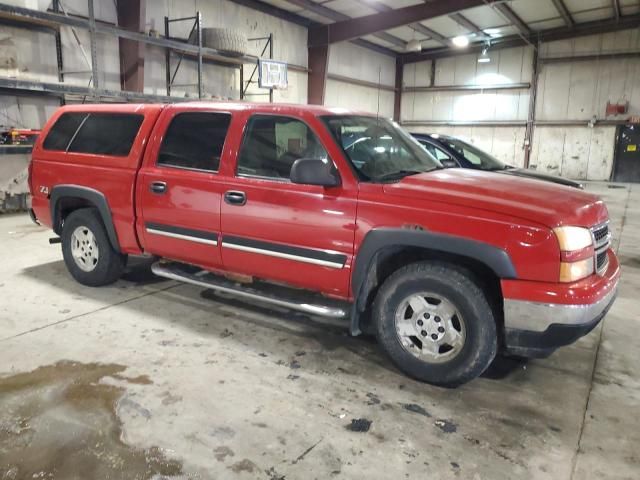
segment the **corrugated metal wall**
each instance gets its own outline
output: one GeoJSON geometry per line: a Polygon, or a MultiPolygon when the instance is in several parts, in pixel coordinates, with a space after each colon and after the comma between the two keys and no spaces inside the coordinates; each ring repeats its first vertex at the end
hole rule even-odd
{"type": "MultiPolygon", "coordinates": [[[[554,63],[543,63],[540,70],[536,107],[536,125],[532,142],[530,167],[576,179],[606,180],[611,176],[615,138],[615,126],[587,126],[594,116],[599,120],[623,119],[632,114],[640,115],[640,57],[554,63]],[[629,114],[621,117],[605,117],[607,100],[613,103],[629,102],[629,114]]],[[[414,131],[445,133],[466,137],[510,164],[520,165],[524,163],[524,136],[529,107],[529,91],[524,89],[451,92],[404,92],[401,118],[414,131]],[[476,127],[453,126],[458,122],[478,122],[476,127]],[[411,122],[425,122],[423,126],[411,126],[411,122]],[[482,121],[493,126],[481,126],[482,121]]],[[[533,47],[522,47],[490,52],[491,63],[478,64],[476,55],[464,55],[436,61],[435,86],[529,83],[532,79],[533,47]]],[[[637,29],[542,44],[539,54],[542,58],[614,53],[638,52],[640,48],[640,34],[637,29]]],[[[430,61],[405,66],[404,77],[405,87],[429,86],[430,61]]]]}
{"type": "MultiPolygon", "coordinates": [[[[328,69],[329,74],[335,74],[378,84],[388,87],[394,87],[395,79],[395,59],[349,43],[340,43],[331,46],[328,69]]],[[[325,105],[347,108],[361,111],[378,112],[383,116],[389,117],[393,116],[394,92],[387,89],[355,85],[337,80],[328,79],[326,87],[325,100],[325,105]]]]}
{"type": "MultiPolygon", "coordinates": [[[[526,121],[529,101],[529,93],[526,89],[505,91],[491,90],[480,92],[426,92],[404,93],[402,105],[402,120],[433,120],[453,122],[460,121],[526,121]]],[[[523,47],[496,51],[493,55],[491,63],[477,63],[477,55],[467,55],[445,58],[436,62],[434,86],[459,86],[507,84],[529,82],[531,78],[532,58],[532,49],[523,47]]],[[[405,65],[404,82],[406,87],[429,87],[431,61],[405,65]]]]}

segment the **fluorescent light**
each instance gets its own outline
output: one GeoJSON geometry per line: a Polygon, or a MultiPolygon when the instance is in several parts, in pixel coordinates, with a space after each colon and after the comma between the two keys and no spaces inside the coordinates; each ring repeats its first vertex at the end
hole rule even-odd
{"type": "Polygon", "coordinates": [[[469,44],[469,39],[467,36],[461,35],[463,36],[457,36],[452,39],[452,42],[454,46],[461,48],[467,47],[469,44]]]}
{"type": "Polygon", "coordinates": [[[490,58],[485,56],[486,57],[479,57],[477,61],[479,62],[477,63],[489,63],[491,61],[490,58]]]}
{"type": "Polygon", "coordinates": [[[489,28],[484,30],[483,30],[485,34],[489,35],[489,37],[494,38],[499,38],[503,36],[499,28],[489,28]]]}

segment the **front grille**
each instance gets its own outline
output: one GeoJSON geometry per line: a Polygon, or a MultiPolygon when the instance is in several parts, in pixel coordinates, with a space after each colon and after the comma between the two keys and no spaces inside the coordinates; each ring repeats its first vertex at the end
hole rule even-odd
{"type": "Polygon", "coordinates": [[[598,254],[596,254],[596,271],[599,273],[605,270],[608,264],[608,260],[607,251],[605,251],[598,254]]]}
{"type": "Polygon", "coordinates": [[[592,230],[594,238],[596,245],[602,242],[607,239],[609,232],[608,224],[603,225],[598,227],[594,227],[592,230]]]}
{"type": "Polygon", "coordinates": [[[610,246],[611,240],[611,235],[609,231],[608,221],[607,223],[594,227],[591,229],[593,237],[595,250],[595,260],[596,271],[599,275],[603,275],[608,266],[608,256],[607,252],[610,246]]]}

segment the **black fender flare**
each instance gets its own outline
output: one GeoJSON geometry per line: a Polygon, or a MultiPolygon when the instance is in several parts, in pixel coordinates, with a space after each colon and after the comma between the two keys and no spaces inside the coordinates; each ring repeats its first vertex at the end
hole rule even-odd
{"type": "Polygon", "coordinates": [[[367,233],[356,255],[353,269],[351,287],[354,300],[351,315],[351,325],[350,330],[352,335],[360,335],[360,315],[365,310],[367,297],[375,285],[369,273],[376,268],[382,252],[389,247],[418,247],[469,258],[481,263],[493,271],[498,278],[517,278],[516,270],[507,252],[500,248],[483,242],[462,237],[428,231],[403,228],[376,228],[367,233]]]}
{"type": "Polygon", "coordinates": [[[97,208],[107,232],[108,237],[113,247],[116,251],[120,251],[120,247],[111,212],[105,195],[97,190],[87,187],[75,185],[57,185],[51,189],[50,202],[51,218],[54,232],[60,236],[62,223],[60,216],[61,212],[59,206],[61,198],[80,198],[87,201],[97,208]]]}

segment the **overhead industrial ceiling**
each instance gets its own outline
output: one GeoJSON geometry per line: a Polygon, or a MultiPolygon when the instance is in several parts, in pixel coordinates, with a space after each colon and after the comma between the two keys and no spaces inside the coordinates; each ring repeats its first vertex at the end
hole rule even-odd
{"type": "MultiPolygon", "coordinates": [[[[308,22],[311,29],[320,31],[313,41],[322,41],[323,36],[328,35],[327,43],[333,43],[332,34],[341,41],[347,39],[393,55],[408,53],[408,42],[420,44],[423,54],[440,53],[448,49],[454,49],[452,38],[463,36],[472,44],[482,45],[490,42],[495,44],[517,38],[531,42],[544,33],[579,30],[584,33],[585,28],[597,27],[601,23],[611,24],[613,30],[616,23],[623,22],[625,28],[631,25],[640,24],[640,0],[411,0],[252,0],[252,3],[261,3],[274,8],[308,22]],[[400,18],[403,12],[402,24],[379,31],[376,18],[400,18]],[[344,30],[364,33],[356,38],[345,38],[344,30]],[[446,12],[435,17],[428,14],[430,9],[446,12]],[[361,25],[353,19],[362,19],[361,25]]],[[[238,0],[239,4],[247,0],[238,0]]]]}

